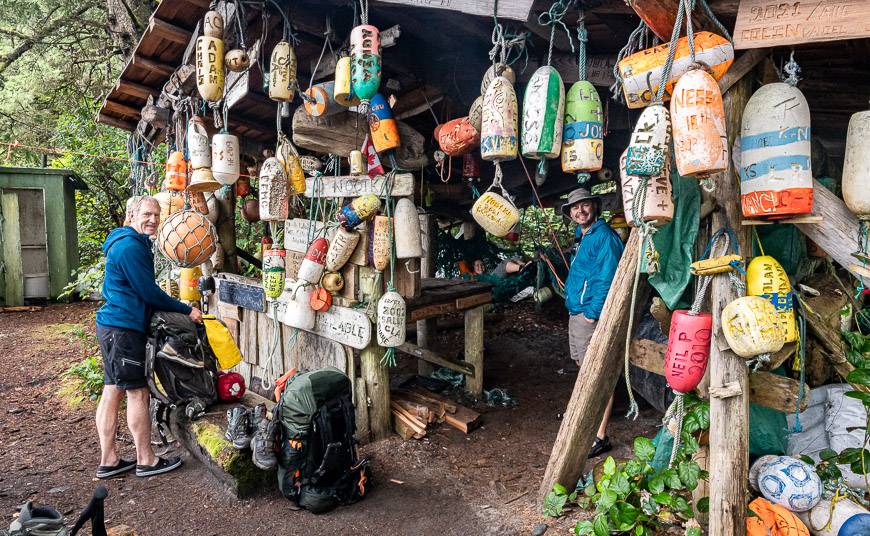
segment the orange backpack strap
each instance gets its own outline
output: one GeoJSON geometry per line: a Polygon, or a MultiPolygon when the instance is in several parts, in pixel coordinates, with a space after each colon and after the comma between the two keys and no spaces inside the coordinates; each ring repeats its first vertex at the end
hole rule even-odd
{"type": "Polygon", "coordinates": [[[297,373],[297,369],[294,368],[284,374],[276,380],[274,393],[275,401],[279,402],[284,389],[289,379],[297,373]]]}

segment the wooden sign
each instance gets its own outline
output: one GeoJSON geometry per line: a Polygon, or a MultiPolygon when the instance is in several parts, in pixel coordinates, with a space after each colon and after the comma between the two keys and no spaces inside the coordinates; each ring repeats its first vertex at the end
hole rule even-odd
{"type": "Polygon", "coordinates": [[[249,70],[240,73],[236,72],[228,71],[226,77],[226,89],[224,98],[227,108],[231,108],[240,101],[248,94],[249,86],[249,70]]]}
{"type": "Polygon", "coordinates": [[[303,253],[307,252],[310,242],[320,234],[324,224],[321,222],[312,222],[306,219],[297,218],[286,220],[284,226],[284,249],[303,253]],[[310,229],[313,225],[314,229],[310,229]]]}
{"type": "Polygon", "coordinates": [[[220,302],[239,306],[246,309],[261,312],[265,312],[265,293],[262,286],[223,279],[216,279],[218,286],[218,297],[220,302]]]}
{"type": "MultiPolygon", "coordinates": [[[[450,10],[479,16],[492,17],[494,13],[495,0],[381,0],[381,3],[388,3],[416,7],[450,10]]],[[[528,18],[534,0],[498,0],[498,11],[497,15],[499,19],[506,19],[519,20],[525,22],[528,18]]]]}
{"type": "MultiPolygon", "coordinates": [[[[306,187],[305,196],[309,198],[317,197],[324,198],[356,197],[368,194],[373,194],[384,198],[387,193],[385,183],[387,179],[382,174],[372,178],[365,176],[324,176],[317,178],[306,178],[306,187]],[[315,181],[318,182],[315,190],[315,181]]],[[[394,174],[390,195],[395,197],[412,195],[414,186],[414,178],[411,173],[394,174]]]]}
{"type": "Polygon", "coordinates": [[[807,43],[859,38],[870,36],[870,2],[863,0],[806,0],[782,2],[771,0],[741,0],[734,31],[734,49],[760,48],[807,43]]]}
{"type": "Polygon", "coordinates": [[[372,326],[366,314],[358,310],[333,305],[327,311],[317,313],[315,325],[311,332],[326,338],[357,349],[363,349],[370,343],[372,326]]]}

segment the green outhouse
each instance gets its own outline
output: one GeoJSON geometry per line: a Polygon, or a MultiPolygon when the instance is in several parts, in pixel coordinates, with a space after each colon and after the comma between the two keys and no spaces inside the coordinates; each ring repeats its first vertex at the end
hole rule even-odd
{"type": "Polygon", "coordinates": [[[75,202],[75,190],[88,188],[74,172],[65,169],[0,167],[0,301],[6,305],[20,305],[27,301],[54,299],[71,280],[71,272],[79,267],[78,238],[75,202]]]}

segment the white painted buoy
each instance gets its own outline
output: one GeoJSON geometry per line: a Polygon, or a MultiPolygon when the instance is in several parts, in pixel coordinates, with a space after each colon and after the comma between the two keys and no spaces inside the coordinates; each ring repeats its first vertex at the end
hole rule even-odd
{"type": "Polygon", "coordinates": [[[423,256],[422,243],[422,235],[417,210],[413,202],[407,198],[400,198],[396,203],[394,216],[395,242],[395,246],[396,258],[400,259],[415,258],[423,256]]]}

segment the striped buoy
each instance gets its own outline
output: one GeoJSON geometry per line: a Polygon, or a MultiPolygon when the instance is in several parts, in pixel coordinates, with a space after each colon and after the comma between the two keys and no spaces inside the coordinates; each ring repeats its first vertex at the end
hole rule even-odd
{"type": "Polygon", "coordinates": [[[324,270],[325,258],[329,248],[329,243],[326,238],[320,237],[312,242],[308,249],[298,270],[297,279],[308,283],[312,285],[318,284],[322,275],[324,270]]]}
{"type": "Polygon", "coordinates": [[[716,80],[703,69],[694,69],[682,76],[674,86],[670,109],[674,146],[675,161],[679,175],[700,178],[705,178],[712,174],[724,171],[727,167],[729,154],[722,95],[716,80]]]}
{"type": "Polygon", "coordinates": [[[813,181],[811,163],[811,142],[810,111],[806,100],[800,90],[786,83],[765,84],[751,96],[743,112],[740,146],[740,180],[743,216],[748,217],[774,216],[778,217],[812,213],[813,204],[813,181]]]}
{"type": "Polygon", "coordinates": [[[263,286],[267,298],[272,299],[277,299],[283,292],[285,281],[285,265],[286,251],[279,246],[268,249],[263,252],[262,265],[262,276],[263,286]]]}
{"type": "Polygon", "coordinates": [[[543,66],[535,71],[526,87],[523,103],[521,145],[523,157],[540,160],[558,157],[561,149],[565,102],[565,92],[561,77],[556,69],[550,66],[543,66]]]}
{"type": "Polygon", "coordinates": [[[370,98],[368,118],[371,140],[376,151],[380,153],[392,150],[396,148],[400,145],[400,139],[397,122],[393,115],[391,108],[386,98],[381,93],[377,93],[370,98]]]}
{"type": "Polygon", "coordinates": [[[603,162],[603,111],[599,95],[590,81],[582,80],[573,84],[569,90],[566,97],[561,159],[562,170],[567,173],[589,172],[601,169],[603,162]]]}
{"type": "Polygon", "coordinates": [[[328,117],[343,110],[333,98],[335,86],[334,80],[321,83],[317,84],[305,91],[305,93],[311,100],[303,100],[305,110],[311,117],[328,117]]]}

